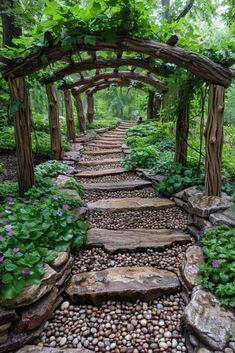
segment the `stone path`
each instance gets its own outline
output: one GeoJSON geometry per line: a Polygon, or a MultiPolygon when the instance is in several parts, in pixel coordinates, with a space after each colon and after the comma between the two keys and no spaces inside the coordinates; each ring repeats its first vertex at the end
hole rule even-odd
{"type": "Polygon", "coordinates": [[[187,352],[181,329],[181,323],[184,310],[184,302],[180,294],[180,282],[178,278],[178,270],[187,247],[192,244],[192,239],[183,231],[186,227],[186,219],[183,213],[171,200],[157,197],[150,181],[145,180],[134,172],[127,172],[121,167],[120,160],[124,155],[122,147],[127,129],[136,124],[129,122],[122,122],[116,129],[103,133],[95,140],[90,140],[85,136],[79,138],[72,151],[81,150],[81,143],[85,143],[82,157],[78,163],[75,178],[85,186],[90,218],[87,246],[76,254],[71,279],[65,290],[66,299],[46,324],[37,345],[25,347],[18,353],[79,353],[100,352],[123,353],[153,353],[157,352],[176,353],[187,352]]]}

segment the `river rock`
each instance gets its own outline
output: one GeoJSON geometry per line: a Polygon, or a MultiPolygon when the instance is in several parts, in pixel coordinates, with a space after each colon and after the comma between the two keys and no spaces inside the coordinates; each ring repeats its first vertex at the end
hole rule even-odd
{"type": "Polygon", "coordinates": [[[198,274],[199,270],[199,266],[204,263],[203,254],[200,246],[190,246],[186,251],[184,260],[181,271],[181,275],[183,279],[184,283],[189,290],[192,290],[193,288],[196,284],[196,278],[198,274]]]}
{"type": "Polygon", "coordinates": [[[230,206],[229,202],[219,197],[215,196],[209,196],[199,195],[197,196],[193,196],[189,197],[188,201],[189,211],[190,213],[204,218],[208,218],[211,213],[226,209],[230,206]]]}
{"type": "Polygon", "coordinates": [[[1,299],[1,304],[7,307],[14,307],[14,308],[27,306],[37,301],[52,289],[53,285],[55,284],[58,277],[59,276],[56,271],[53,270],[50,266],[46,264],[45,267],[45,272],[43,277],[40,283],[29,287],[25,287],[21,293],[15,298],[10,300],[1,299]]]}
{"type": "Polygon", "coordinates": [[[217,297],[210,292],[204,290],[199,287],[195,287],[192,294],[191,300],[189,304],[185,310],[185,324],[187,328],[190,332],[194,334],[200,339],[210,348],[217,350],[223,350],[228,344],[231,336],[232,328],[234,327],[235,317],[234,312],[221,306],[217,297]]]}

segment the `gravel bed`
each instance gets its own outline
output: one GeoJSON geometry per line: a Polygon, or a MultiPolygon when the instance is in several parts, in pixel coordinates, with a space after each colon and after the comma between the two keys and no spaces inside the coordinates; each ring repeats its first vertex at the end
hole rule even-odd
{"type": "Polygon", "coordinates": [[[77,172],[82,171],[94,171],[108,169],[113,169],[117,168],[116,169],[121,167],[121,164],[119,163],[113,163],[109,164],[102,164],[94,166],[82,166],[78,164],[77,168],[77,172]]]}
{"type": "Polygon", "coordinates": [[[160,229],[160,228],[177,229],[185,230],[187,226],[187,217],[178,207],[174,207],[161,210],[144,210],[121,212],[94,212],[90,214],[90,218],[89,223],[90,227],[97,228],[104,228],[112,230],[128,229],[135,228],[160,229]]]}
{"type": "Polygon", "coordinates": [[[185,245],[178,244],[172,245],[161,251],[150,249],[144,252],[130,252],[111,254],[101,248],[83,249],[78,252],[75,257],[75,262],[72,270],[72,274],[76,274],[84,272],[104,270],[109,268],[116,267],[121,267],[150,266],[155,267],[160,269],[164,269],[178,273],[179,269],[182,264],[183,259],[187,248],[192,245],[196,241],[193,239],[185,245]]]}
{"type": "Polygon", "coordinates": [[[82,183],[94,183],[111,182],[115,182],[131,180],[143,180],[143,179],[133,172],[127,172],[122,174],[116,175],[109,175],[101,177],[91,178],[77,178],[78,181],[82,183]]]}
{"type": "Polygon", "coordinates": [[[88,160],[86,161],[93,160],[100,160],[102,161],[104,159],[123,158],[124,158],[124,155],[121,151],[120,153],[104,154],[96,156],[92,155],[85,155],[87,154],[83,153],[81,160],[85,161],[88,160]]]}
{"type": "Polygon", "coordinates": [[[159,196],[157,194],[152,187],[147,187],[139,190],[129,191],[121,190],[123,191],[113,191],[107,192],[109,191],[104,191],[86,192],[83,197],[83,199],[87,201],[87,202],[101,200],[101,199],[118,198],[134,197],[151,198],[159,196]]]}
{"type": "Polygon", "coordinates": [[[187,352],[184,339],[181,334],[181,324],[184,308],[184,304],[180,294],[176,294],[159,298],[148,303],[138,300],[134,303],[109,301],[105,303],[100,307],[89,305],[84,305],[80,306],[72,305],[67,301],[62,303],[58,311],[56,310],[50,322],[46,323],[45,328],[40,337],[40,341],[45,347],[78,348],[83,347],[96,352],[129,353],[152,353],[159,352],[176,353],[187,352]]]}

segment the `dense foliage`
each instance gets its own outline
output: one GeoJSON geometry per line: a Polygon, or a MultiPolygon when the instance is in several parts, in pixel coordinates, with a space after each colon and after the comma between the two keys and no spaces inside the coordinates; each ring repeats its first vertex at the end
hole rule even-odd
{"type": "Polygon", "coordinates": [[[230,228],[225,225],[207,230],[202,240],[202,248],[204,256],[205,264],[200,266],[200,276],[197,282],[207,289],[213,290],[220,299],[221,304],[235,308],[235,300],[234,296],[235,290],[235,285],[234,281],[235,273],[235,264],[234,260],[235,256],[235,251],[234,247],[235,239],[235,228],[230,228]]]}

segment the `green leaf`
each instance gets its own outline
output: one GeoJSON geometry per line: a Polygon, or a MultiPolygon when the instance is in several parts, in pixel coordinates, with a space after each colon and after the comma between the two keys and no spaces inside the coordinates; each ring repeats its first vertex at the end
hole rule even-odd
{"type": "Polygon", "coordinates": [[[84,44],[93,45],[93,46],[96,45],[96,36],[89,35],[85,35],[84,38],[84,44]]]}

